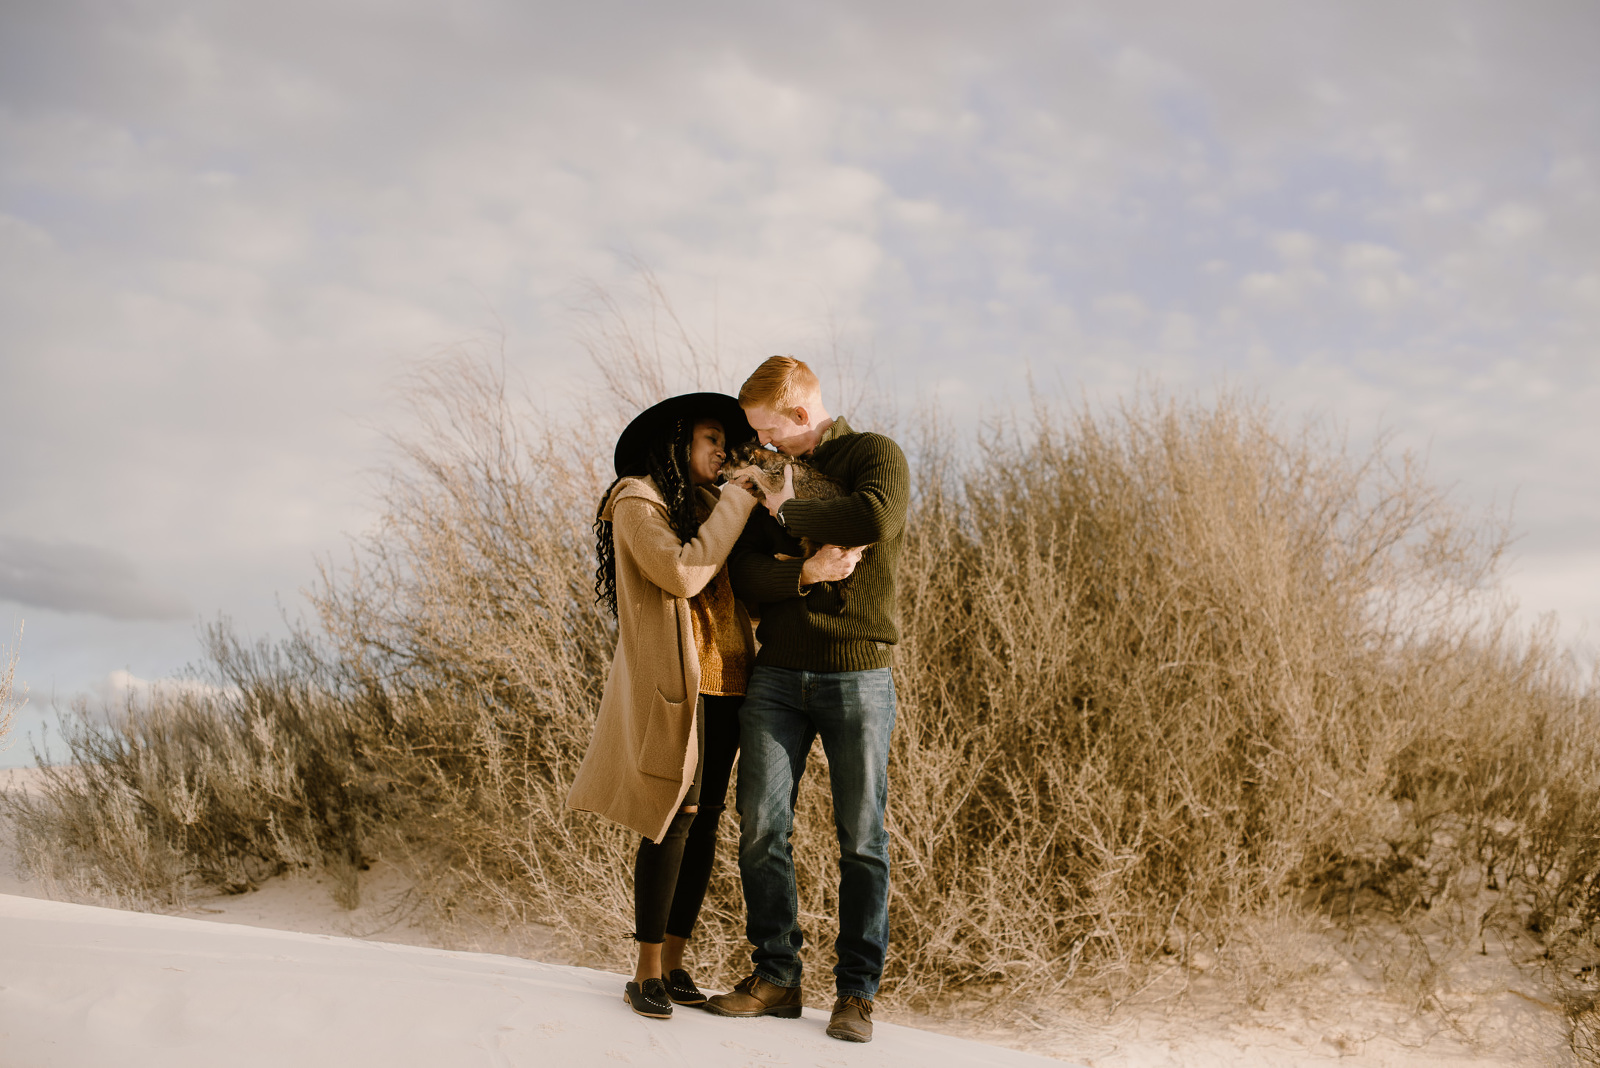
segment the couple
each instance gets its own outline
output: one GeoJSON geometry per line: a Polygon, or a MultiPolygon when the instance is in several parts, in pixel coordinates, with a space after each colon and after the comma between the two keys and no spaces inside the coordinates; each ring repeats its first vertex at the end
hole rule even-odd
{"type": "Polygon", "coordinates": [[[902,451],[886,436],[856,432],[824,409],[816,377],[802,361],[775,355],[744,383],[737,400],[711,392],[671,398],[639,415],[622,433],[615,452],[616,480],[603,498],[596,523],[598,599],[618,618],[618,640],[594,735],[567,802],[572,808],[604,814],[643,835],[635,862],[635,932],[640,959],[624,998],[641,1015],[668,1018],[674,1005],[702,1005],[717,1016],[801,1016],[801,941],[790,839],[798,787],[813,739],[820,735],[828,760],[841,857],[835,1005],[827,1034],[843,1040],[870,1042],[872,1001],[881,978],[888,939],[888,837],[883,827],[889,746],[896,705],[889,664],[897,640],[895,574],[909,494],[909,473],[902,451]],[[742,748],[736,798],[740,822],[739,860],[754,969],[731,993],[705,998],[683,966],[683,956],[707,887],[732,764],[742,748]],[[764,509],[740,483],[715,484],[728,450],[754,436],[841,482],[847,496],[828,501],[794,499],[790,485],[767,496],[764,509]],[[809,592],[855,573],[847,606],[809,592]],[[759,609],[759,653],[744,603],[759,609]],[[802,560],[801,536],[823,547],[802,560]]]}

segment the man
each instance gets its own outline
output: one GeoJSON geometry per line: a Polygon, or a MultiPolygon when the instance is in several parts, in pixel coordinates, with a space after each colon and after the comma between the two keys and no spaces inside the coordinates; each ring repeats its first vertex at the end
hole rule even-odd
{"type": "Polygon", "coordinates": [[[741,744],[737,797],[741,823],[740,864],[754,969],[731,993],[709,999],[706,1009],[721,1016],[800,1016],[802,934],[797,916],[795,875],[789,843],[798,788],[812,741],[820,735],[828,760],[841,855],[835,1004],[827,1034],[843,1040],[870,1042],[872,1002],[881,978],[888,939],[889,856],[883,821],[887,794],[887,763],[897,704],[890,669],[892,647],[897,643],[896,574],[909,495],[909,471],[900,447],[883,435],[857,432],[824,409],[816,376],[798,359],[772,356],[743,385],[738,401],[761,442],[807,461],[845,486],[847,496],[830,501],[794,499],[790,480],[755,513],[728,561],[734,594],[760,606],[759,651],[740,714],[741,744]],[[853,575],[843,610],[836,591],[823,585],[853,575]],[[823,546],[810,559],[799,559],[801,536],[823,546]]]}

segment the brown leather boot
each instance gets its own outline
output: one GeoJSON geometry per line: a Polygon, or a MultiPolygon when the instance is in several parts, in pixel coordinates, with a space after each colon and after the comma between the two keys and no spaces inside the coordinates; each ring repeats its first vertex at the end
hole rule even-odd
{"type": "Polygon", "coordinates": [[[836,1000],[826,1032],[831,1038],[856,1042],[868,1042],[872,1040],[873,1027],[871,1017],[873,1006],[872,1000],[856,996],[841,996],[836,1000]]]}
{"type": "Polygon", "coordinates": [[[801,989],[780,987],[752,974],[739,982],[731,992],[710,997],[703,1006],[706,1011],[716,1015],[731,1017],[750,1017],[771,1016],[791,1019],[800,1017],[802,1009],[801,989]]]}

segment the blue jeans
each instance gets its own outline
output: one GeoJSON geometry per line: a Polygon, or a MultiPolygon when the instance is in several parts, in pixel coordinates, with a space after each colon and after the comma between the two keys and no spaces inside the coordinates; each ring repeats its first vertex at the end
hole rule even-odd
{"type": "Polygon", "coordinates": [[[755,974],[781,987],[798,987],[801,981],[800,949],[803,944],[790,839],[798,790],[813,740],[820,735],[828,761],[840,860],[836,986],[839,996],[874,997],[882,975],[888,940],[889,842],[883,823],[887,793],[887,764],[896,711],[895,692],[890,669],[821,673],[758,666],[754,669],[740,713],[741,750],[736,798],[742,826],[739,859],[755,974]]]}

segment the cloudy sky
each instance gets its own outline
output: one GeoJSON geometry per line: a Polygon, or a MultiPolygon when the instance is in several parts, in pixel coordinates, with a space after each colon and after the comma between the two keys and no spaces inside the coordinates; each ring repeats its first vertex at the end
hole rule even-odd
{"type": "Polygon", "coordinates": [[[642,262],[654,271],[691,328],[741,368],[773,352],[849,352],[855,368],[967,417],[1018,402],[1031,380],[1104,402],[1144,381],[1202,394],[1225,382],[1256,391],[1291,417],[1319,412],[1362,441],[1386,426],[1472,509],[1512,506],[1520,538],[1511,584],[1529,612],[1558,611],[1572,633],[1600,617],[1600,215],[1600,6],[1590,2],[1450,2],[709,3],[204,3],[11,0],[0,16],[0,629],[26,619],[21,672],[41,713],[53,698],[173,673],[195,655],[194,624],[225,612],[253,633],[271,633],[324,554],[370,521],[367,488],[396,415],[396,376],[440,346],[503,334],[508,366],[555,405],[585,380],[577,336],[589,282],[629,294],[642,262]]]}

